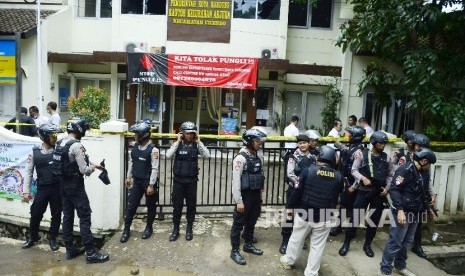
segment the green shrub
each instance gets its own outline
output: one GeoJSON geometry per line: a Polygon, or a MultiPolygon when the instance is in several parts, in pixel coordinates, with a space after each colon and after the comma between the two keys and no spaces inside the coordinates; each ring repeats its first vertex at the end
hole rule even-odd
{"type": "Polygon", "coordinates": [[[71,97],[68,100],[67,104],[72,116],[75,116],[86,119],[89,124],[91,128],[98,129],[100,124],[101,123],[109,120],[110,116],[110,97],[108,92],[103,89],[96,87],[91,87],[89,86],[78,92],[77,98],[71,97]]]}

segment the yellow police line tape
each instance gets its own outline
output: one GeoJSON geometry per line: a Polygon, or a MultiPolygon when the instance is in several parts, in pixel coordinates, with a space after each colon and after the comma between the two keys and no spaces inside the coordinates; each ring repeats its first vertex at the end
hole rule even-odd
{"type": "MultiPolygon", "coordinates": [[[[243,136],[237,135],[222,135],[200,134],[199,137],[204,139],[225,140],[234,140],[241,141],[243,136]]],[[[429,145],[436,147],[465,147],[465,142],[445,142],[431,141],[429,145]]],[[[267,136],[266,142],[279,142],[296,141],[296,138],[292,136],[267,136]]],[[[321,137],[318,141],[330,143],[338,141],[344,143],[348,143],[348,138],[343,137],[339,138],[329,137],[321,137]]],[[[167,133],[152,133],[150,138],[171,138],[176,139],[178,134],[167,133]]],[[[134,133],[130,132],[121,133],[111,132],[103,132],[97,129],[90,129],[91,133],[98,134],[122,134],[126,136],[134,136],[134,133]]],[[[19,123],[8,123],[0,122],[0,125],[16,125],[31,126],[35,124],[19,123]]],[[[400,138],[389,138],[388,142],[391,143],[401,142],[404,141],[400,138]]],[[[66,130],[66,125],[60,125],[60,128],[66,130]]],[[[369,142],[369,138],[365,138],[363,142],[367,143],[369,142]]]]}
{"type": "MultiPolygon", "coordinates": [[[[222,135],[200,134],[199,137],[203,139],[222,140],[229,140],[242,141],[242,135],[222,135]]],[[[269,142],[283,142],[296,141],[296,138],[293,136],[267,136],[266,141],[269,142]]],[[[433,141],[429,144],[436,147],[440,146],[449,147],[465,147],[465,142],[439,142],[433,141]]],[[[349,139],[344,137],[339,138],[329,137],[322,137],[318,140],[321,142],[332,143],[338,141],[342,143],[348,143],[349,139]]],[[[167,133],[152,133],[150,138],[167,138],[176,139],[178,134],[167,133]]],[[[90,133],[99,134],[117,134],[127,136],[134,136],[134,133],[130,132],[119,133],[115,132],[103,132],[97,129],[92,129],[90,133]]],[[[388,143],[404,142],[401,138],[389,138],[388,143]]],[[[365,143],[369,143],[369,138],[365,138],[364,141],[365,143]]]]}

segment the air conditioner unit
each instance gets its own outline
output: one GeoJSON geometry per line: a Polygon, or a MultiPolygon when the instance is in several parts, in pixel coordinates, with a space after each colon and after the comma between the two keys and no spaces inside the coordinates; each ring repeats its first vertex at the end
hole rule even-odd
{"type": "Polygon", "coordinates": [[[263,59],[277,59],[278,57],[278,52],[277,48],[268,47],[266,48],[262,48],[260,51],[260,57],[263,59]]]}
{"type": "Polygon", "coordinates": [[[159,47],[150,47],[150,52],[154,54],[165,54],[166,48],[163,46],[159,47]]]}
{"type": "Polygon", "coordinates": [[[130,41],[132,42],[125,42],[124,44],[124,48],[125,52],[131,53],[138,52],[147,52],[147,42],[134,42],[130,41]]]}

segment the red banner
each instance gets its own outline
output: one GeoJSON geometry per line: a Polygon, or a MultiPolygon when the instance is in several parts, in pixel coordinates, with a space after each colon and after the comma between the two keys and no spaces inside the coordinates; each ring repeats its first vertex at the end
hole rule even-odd
{"type": "Polygon", "coordinates": [[[128,55],[128,74],[130,83],[142,83],[147,82],[181,86],[214,87],[244,89],[255,90],[256,86],[258,70],[258,58],[230,57],[212,56],[180,55],[172,54],[166,55],[152,54],[132,53],[128,55]]]}

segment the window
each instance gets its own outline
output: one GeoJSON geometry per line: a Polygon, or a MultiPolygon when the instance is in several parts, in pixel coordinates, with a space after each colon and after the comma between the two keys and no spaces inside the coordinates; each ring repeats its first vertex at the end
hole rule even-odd
{"type": "Polygon", "coordinates": [[[322,129],[321,114],[321,110],[325,103],[325,99],[323,93],[311,91],[286,91],[286,102],[284,107],[283,114],[281,120],[285,121],[285,125],[289,124],[292,116],[295,115],[299,116],[300,120],[298,127],[302,130],[311,129],[317,129],[323,136],[322,129]]]}
{"type": "Polygon", "coordinates": [[[105,18],[111,18],[112,16],[112,1],[110,0],[78,0],[78,17],[105,18]]]}
{"type": "Polygon", "coordinates": [[[331,28],[332,7],[333,1],[331,0],[318,0],[316,5],[314,7],[308,0],[304,3],[300,3],[296,0],[290,0],[289,6],[288,23],[289,26],[304,27],[331,28]]]}
{"type": "Polygon", "coordinates": [[[280,0],[234,0],[234,7],[233,16],[234,18],[251,19],[260,19],[275,20],[279,20],[280,14],[280,4],[281,6],[280,0]]]}
{"type": "Polygon", "coordinates": [[[4,120],[8,120],[15,116],[16,116],[16,86],[14,85],[0,85],[0,117],[4,120]]]}
{"type": "Polygon", "coordinates": [[[166,0],[121,0],[121,14],[136,14],[157,15],[166,15],[166,0]]]}
{"type": "Polygon", "coordinates": [[[80,91],[87,87],[92,86],[98,87],[102,89],[103,89],[109,93],[110,93],[111,89],[111,81],[109,80],[105,80],[87,79],[77,79],[76,82],[76,90],[79,91],[80,91]]]}

